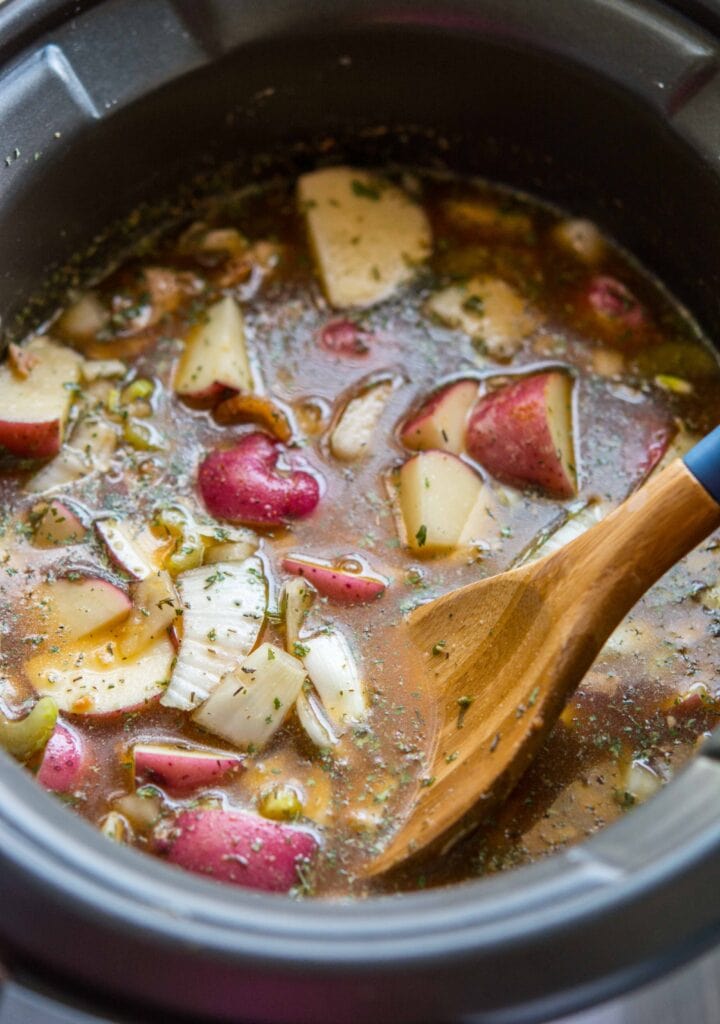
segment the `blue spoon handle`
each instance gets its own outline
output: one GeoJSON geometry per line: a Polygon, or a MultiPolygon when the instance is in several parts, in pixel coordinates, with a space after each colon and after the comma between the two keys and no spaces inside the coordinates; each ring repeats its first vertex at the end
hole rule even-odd
{"type": "Polygon", "coordinates": [[[710,495],[716,503],[720,504],[720,425],[701,440],[684,456],[683,461],[687,468],[710,495]]]}

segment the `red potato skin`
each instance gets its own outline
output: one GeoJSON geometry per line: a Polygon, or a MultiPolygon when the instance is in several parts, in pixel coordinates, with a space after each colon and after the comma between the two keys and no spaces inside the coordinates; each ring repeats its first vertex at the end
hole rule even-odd
{"type": "Polygon", "coordinates": [[[244,436],[234,447],[213,452],[204,459],[199,469],[199,487],[207,509],[215,517],[255,526],[281,526],[286,520],[305,517],[314,510],[320,499],[320,484],[314,476],[304,471],[296,470],[283,477],[274,471],[282,448],[265,434],[257,432],[244,436]]]}
{"type": "Polygon", "coordinates": [[[318,338],[319,347],[328,352],[343,357],[356,357],[366,355],[369,351],[368,336],[352,321],[345,319],[339,319],[326,324],[323,328],[318,338]]]}
{"type": "Polygon", "coordinates": [[[383,579],[347,572],[325,565],[290,556],[283,559],[282,566],[286,572],[305,578],[312,583],[319,593],[339,603],[348,605],[369,603],[381,597],[386,588],[386,583],[383,579]]]}
{"type": "Polygon", "coordinates": [[[312,859],[318,848],[317,840],[311,834],[278,822],[272,822],[246,812],[225,810],[220,807],[181,811],[169,833],[156,839],[154,848],[171,863],[215,880],[270,892],[288,892],[299,880],[297,871],[298,865],[312,859]]]}
{"type": "Polygon", "coordinates": [[[242,768],[242,759],[236,756],[219,757],[200,750],[192,753],[192,757],[177,755],[171,747],[163,751],[146,749],[139,745],[133,751],[136,784],[155,783],[171,794],[188,792],[218,781],[230,772],[242,768]]]}
{"type": "Polygon", "coordinates": [[[662,458],[677,431],[676,424],[654,415],[638,421],[637,431],[634,437],[630,439],[625,450],[630,463],[629,468],[638,484],[644,480],[662,458]]]}
{"type": "Polygon", "coordinates": [[[75,733],[62,724],[57,724],[46,746],[37,777],[38,782],[47,790],[60,793],[67,793],[77,786],[85,768],[87,758],[84,741],[75,733]]]}
{"type": "Polygon", "coordinates": [[[524,378],[482,398],[472,412],[468,423],[467,446],[470,456],[487,469],[492,476],[504,483],[518,487],[535,486],[558,498],[572,497],[576,492],[574,480],[569,479],[555,449],[547,421],[545,393],[552,372],[524,378]]]}
{"type": "Polygon", "coordinates": [[[60,421],[56,419],[51,421],[39,422],[17,422],[0,420],[0,446],[15,456],[21,458],[47,458],[57,455],[61,447],[62,433],[60,421]]]}
{"type": "Polygon", "coordinates": [[[644,343],[652,336],[653,326],[645,308],[630,290],[619,280],[608,275],[594,275],[579,296],[578,309],[590,328],[601,334],[606,342],[620,348],[633,349],[638,345],[644,343]]]}

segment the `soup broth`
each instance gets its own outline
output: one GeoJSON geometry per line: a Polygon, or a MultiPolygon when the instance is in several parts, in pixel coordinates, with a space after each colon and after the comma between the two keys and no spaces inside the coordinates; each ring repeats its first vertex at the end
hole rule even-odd
{"type": "MultiPolygon", "coordinates": [[[[370,172],[341,166],[212,198],[193,220],[180,218],[78,294],[40,331],[12,346],[0,371],[2,676],[0,741],[50,789],[109,837],[214,879],[297,895],[346,896],[445,884],[535,860],[587,837],[660,789],[717,721],[715,670],[720,601],[715,540],[696,550],[653,588],[612,636],[522,782],[493,818],[456,846],[383,877],[366,878],[366,869],[411,810],[419,786],[430,786],[437,695],[423,691],[413,677],[402,625],[408,611],[435,596],[553,550],[592,525],[717,422],[720,380],[716,357],[684,310],[638,265],[590,224],[485,182],[419,171],[370,172]]],[[[427,638],[442,658],[442,638],[427,638]]]]}

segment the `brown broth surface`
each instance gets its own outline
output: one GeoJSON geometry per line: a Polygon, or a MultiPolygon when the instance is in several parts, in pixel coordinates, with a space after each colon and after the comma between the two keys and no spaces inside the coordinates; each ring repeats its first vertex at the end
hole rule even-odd
{"type": "MultiPolygon", "coordinates": [[[[579,461],[578,502],[597,498],[614,506],[643,481],[648,432],[655,421],[676,422],[682,432],[700,435],[715,425],[720,404],[720,373],[715,356],[690,319],[652,278],[609,242],[598,264],[590,267],[552,241],[560,214],[522,196],[480,183],[417,172],[398,179],[416,192],[433,226],[433,253],[414,281],[371,309],[338,313],[329,308],[317,278],[291,180],[209,201],[204,219],[210,227],[238,229],[250,242],[270,242],[281,256],[275,270],[218,287],[228,257],[207,253],[203,260],[179,251],[178,238],[188,225],[175,225],[96,286],[105,300],[129,295],[104,342],[107,358],[125,358],[128,375],[155,381],[150,422],[161,438],[156,452],[120,444],[108,472],[92,474],[47,495],[28,494],[23,486],[38,465],[5,460],[1,484],[0,580],[2,702],[10,717],[29,711],[35,699],[23,670],[26,660],[52,645],[29,595],[46,574],[96,573],[128,586],[92,530],[82,544],[40,548],[32,534],[32,509],[48,497],[69,498],[92,515],[109,512],[149,523],[158,507],[184,499],[199,517],[206,514],[196,486],[197,467],[204,454],[258,428],[217,425],[208,409],[193,408],[172,393],[173,369],[190,325],[222,290],[241,303],[251,359],[267,393],[289,414],[295,430],[291,451],[324,482],[317,511],[280,529],[258,531],[270,586],[270,610],[277,610],[284,554],[295,551],[334,561],[352,555],[391,582],[379,602],[347,607],[321,597],[309,614],[307,633],[337,622],[354,647],[371,704],[368,722],[349,731],[334,751],[318,751],[291,715],[266,749],[247,755],[244,772],[180,799],[157,790],[162,818],[202,800],[255,810],[259,795],[278,784],[291,784],[303,795],[305,823],[321,836],[321,854],[297,892],[325,896],[360,895],[450,883],[535,860],[590,836],[670,779],[717,720],[716,685],[718,614],[703,596],[718,580],[716,540],[710,540],[664,577],[641,601],[586,677],[536,762],[496,817],[447,853],[385,878],[363,879],[363,869],[410,809],[413,793],[425,774],[433,737],[433,695],[420,692],[408,672],[402,642],[402,615],[417,604],[478,578],[505,570],[560,522],[574,503],[492,482],[499,511],[481,546],[439,557],[417,557],[400,542],[387,479],[409,455],[399,440],[398,425],[444,382],[470,376],[489,389],[515,376],[561,366],[575,373],[575,435],[579,461]],[[429,317],[425,303],[436,289],[481,273],[509,281],[541,315],[541,323],[506,362],[491,359],[470,337],[429,317]],[[327,435],[345,401],[371,379],[390,376],[396,384],[365,458],[349,465],[332,458],[327,435]],[[597,272],[620,279],[645,305],[654,328],[643,339],[609,338],[579,311],[578,294],[597,272]],[[144,350],[132,357],[132,303],[148,303],[137,282],[143,266],[159,266],[193,277],[195,293],[145,334],[144,350]],[[345,316],[363,329],[368,351],[349,357],[330,353],[317,342],[325,324],[345,316]],[[499,228],[460,227],[447,216],[448,199],[478,200],[499,210],[499,228]],[[526,217],[528,229],[517,234],[512,217],[526,217]]],[[[188,714],[153,703],[108,718],[79,714],[60,716],[88,738],[93,760],[79,787],[63,798],[92,823],[101,824],[123,796],[134,792],[130,752],[134,742],[171,742],[230,748],[192,723],[188,714]]],[[[143,850],[152,848],[152,829],[135,822],[125,838],[143,850]]],[[[282,623],[271,615],[260,638],[283,645],[282,623]]]]}

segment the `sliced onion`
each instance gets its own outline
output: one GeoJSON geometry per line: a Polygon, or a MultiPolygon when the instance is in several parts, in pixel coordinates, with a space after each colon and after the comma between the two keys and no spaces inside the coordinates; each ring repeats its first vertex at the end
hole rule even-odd
{"type": "Polygon", "coordinates": [[[314,601],[316,594],[314,587],[306,579],[295,577],[286,581],[283,587],[280,604],[284,608],[285,624],[286,648],[292,654],[299,639],[301,629],[308,612],[314,601]]]}
{"type": "Polygon", "coordinates": [[[595,501],[584,503],[576,503],[569,509],[567,517],[559,527],[548,534],[544,532],[535,540],[531,544],[514,564],[519,565],[528,564],[555,552],[581,535],[604,518],[612,510],[612,506],[607,502],[595,501]]]}
{"type": "Polygon", "coordinates": [[[301,725],[313,743],[321,749],[336,745],[339,741],[339,737],[336,733],[332,724],[326,716],[320,700],[316,693],[312,689],[308,691],[301,691],[296,702],[296,711],[301,725]]]}
{"type": "Polygon", "coordinates": [[[318,634],[302,643],[307,652],[303,656],[304,665],[319,695],[327,715],[340,733],[345,732],[351,723],[364,720],[367,716],[368,707],[364,689],[353,653],[344,635],[337,631],[318,634]]]}
{"type": "Polygon", "coordinates": [[[253,556],[242,563],[225,562],[197,568],[178,575],[176,582],[183,609],[183,635],[175,668],[170,684],[161,701],[163,705],[189,710],[201,704],[219,684],[221,677],[234,668],[253,648],[261,630],[267,607],[267,586],[260,560],[253,556]]]}

